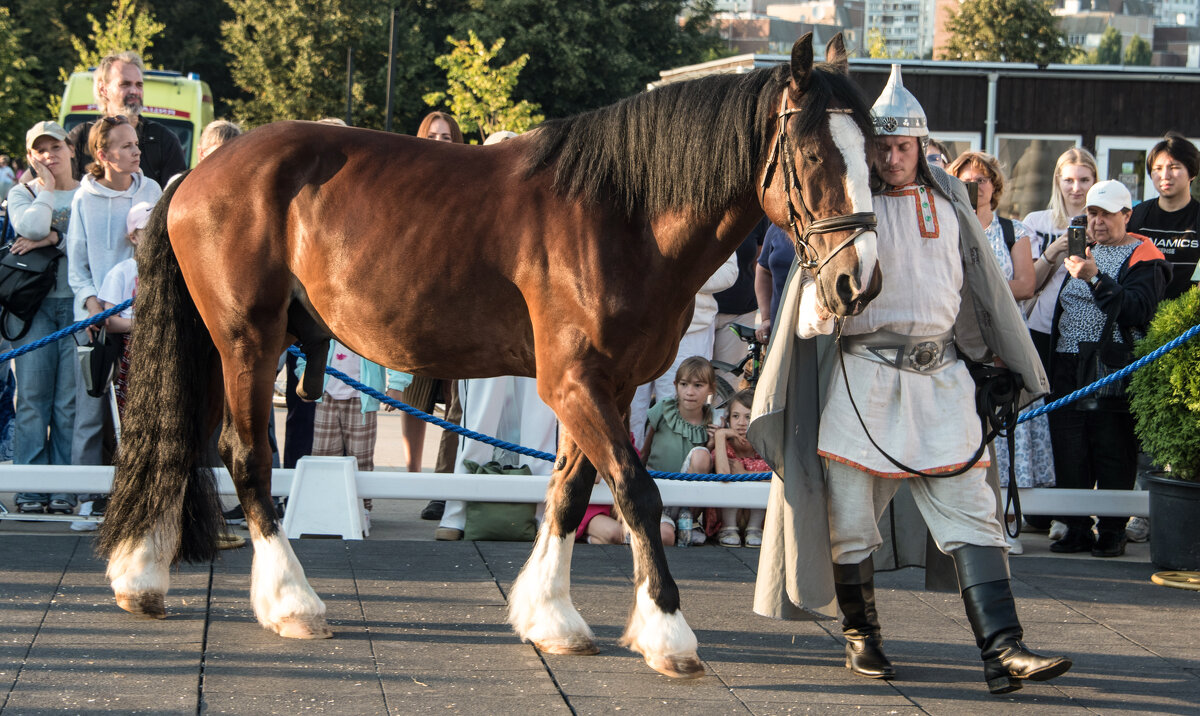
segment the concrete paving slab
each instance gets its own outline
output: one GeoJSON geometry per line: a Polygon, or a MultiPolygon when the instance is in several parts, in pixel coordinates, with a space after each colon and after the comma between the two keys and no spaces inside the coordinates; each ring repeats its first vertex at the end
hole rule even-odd
{"type": "Polygon", "coordinates": [[[249,600],[251,550],[225,553],[216,563],[175,569],[166,621],[141,621],[117,610],[88,536],[0,533],[0,713],[72,712],[401,714],[435,712],[547,714],[583,713],[923,713],[1193,713],[1200,679],[1200,594],[1151,586],[1146,563],[1028,558],[1013,559],[1014,590],[1032,648],[1071,655],[1076,668],[1051,684],[1031,684],[1010,697],[991,697],[984,688],[980,662],[957,595],[922,592],[923,575],[918,569],[879,574],[879,601],[888,650],[902,678],[891,682],[866,681],[845,671],[839,623],[832,621],[781,622],[758,617],[750,612],[755,552],[708,547],[667,552],[709,675],[695,682],[676,682],[651,672],[638,655],[617,646],[633,595],[629,550],[622,546],[577,546],[573,568],[573,598],[595,631],[602,654],[591,657],[547,656],[520,642],[505,622],[506,594],[529,552],[529,544],[302,540],[292,542],[337,632],[333,640],[283,641],[255,623],[249,600]]]}

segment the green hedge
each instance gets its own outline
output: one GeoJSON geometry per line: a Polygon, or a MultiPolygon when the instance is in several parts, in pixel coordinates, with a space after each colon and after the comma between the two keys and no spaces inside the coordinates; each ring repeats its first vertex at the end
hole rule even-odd
{"type": "MultiPolygon", "coordinates": [[[[1132,375],[1129,389],[1131,410],[1136,420],[1135,429],[1144,449],[1159,466],[1169,467],[1174,476],[1193,480],[1200,479],[1200,336],[1169,352],[1132,375]]],[[[1187,330],[1200,323],[1200,287],[1195,286],[1177,299],[1161,302],[1146,337],[1136,344],[1136,357],[1142,357],[1174,339],[1187,330]]]]}

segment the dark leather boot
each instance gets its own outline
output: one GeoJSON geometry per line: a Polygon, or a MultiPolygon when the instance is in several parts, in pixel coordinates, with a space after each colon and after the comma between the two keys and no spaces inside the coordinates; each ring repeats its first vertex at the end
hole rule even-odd
{"type": "Polygon", "coordinates": [[[843,633],[846,640],[846,667],[856,674],[869,678],[891,679],[895,676],[894,668],[882,650],[882,637],[875,606],[872,561],[868,559],[857,565],[834,565],[835,590],[838,603],[843,613],[843,633]]]}
{"type": "Polygon", "coordinates": [[[984,662],[985,680],[991,693],[1002,694],[1020,689],[1024,680],[1045,681],[1065,673],[1073,663],[1065,657],[1045,657],[1032,652],[1022,643],[1023,631],[1018,619],[1010,586],[1007,559],[1003,548],[966,545],[953,553],[965,609],[984,662]]]}

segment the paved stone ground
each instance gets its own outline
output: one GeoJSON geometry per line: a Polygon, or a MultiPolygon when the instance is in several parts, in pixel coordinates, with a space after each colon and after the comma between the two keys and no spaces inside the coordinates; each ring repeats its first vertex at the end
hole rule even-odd
{"type": "Polygon", "coordinates": [[[527,553],[528,544],[372,540],[364,542],[306,540],[293,543],[318,593],[325,599],[336,639],[285,642],[255,624],[248,601],[250,551],[227,552],[215,564],[184,567],[175,572],[166,621],[139,621],[116,609],[88,535],[0,535],[0,714],[61,712],[294,714],[299,713],[378,714],[441,713],[532,714],[654,713],[687,714],[869,713],[897,714],[1024,713],[1138,713],[1195,714],[1200,693],[1200,594],[1151,585],[1152,566],[1144,563],[1033,558],[1013,559],[1014,589],[1032,648],[1071,655],[1076,668],[1051,684],[1033,684],[1005,698],[986,694],[980,663],[957,596],[920,591],[922,572],[915,570],[879,575],[879,604],[889,651],[901,678],[889,683],[861,679],[844,670],[838,631],[832,623],[783,623],[760,618],[749,612],[756,552],[712,547],[667,551],[709,674],[699,681],[675,682],[651,672],[635,655],[616,646],[631,598],[631,562],[626,547],[578,546],[575,555],[573,591],[577,606],[595,630],[603,652],[590,658],[543,655],[515,638],[504,623],[505,595],[527,553]]]}

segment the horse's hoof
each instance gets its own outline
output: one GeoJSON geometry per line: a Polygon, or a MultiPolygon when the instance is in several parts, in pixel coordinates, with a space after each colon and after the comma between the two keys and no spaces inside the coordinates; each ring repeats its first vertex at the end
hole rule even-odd
{"type": "Polygon", "coordinates": [[[705,669],[697,656],[668,655],[670,656],[646,656],[645,661],[651,668],[668,677],[679,679],[692,679],[699,678],[705,675],[705,669]]]}
{"type": "Polygon", "coordinates": [[[122,593],[116,595],[116,601],[119,607],[133,615],[147,618],[160,619],[165,618],[165,594],[154,592],[144,592],[142,593],[122,593]]]}
{"type": "Polygon", "coordinates": [[[574,636],[561,639],[544,641],[533,641],[534,646],[539,650],[545,653],[560,655],[571,655],[584,656],[598,654],[600,650],[591,639],[581,636],[574,636]]]}
{"type": "Polygon", "coordinates": [[[302,617],[289,617],[281,620],[277,625],[276,631],[282,638],[303,639],[325,639],[333,637],[333,633],[326,624],[323,618],[317,617],[306,618],[302,617]]]}

